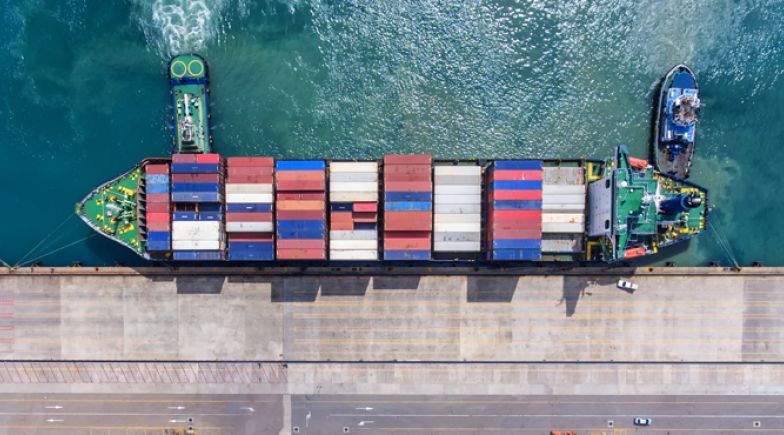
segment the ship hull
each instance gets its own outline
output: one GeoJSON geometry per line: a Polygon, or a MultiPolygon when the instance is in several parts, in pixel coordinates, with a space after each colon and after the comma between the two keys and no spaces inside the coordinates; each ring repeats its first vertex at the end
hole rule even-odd
{"type": "Polygon", "coordinates": [[[695,139],[696,125],[681,130],[668,121],[667,109],[668,97],[677,84],[676,79],[680,78],[688,79],[684,85],[688,85],[698,93],[699,88],[696,77],[688,66],[681,64],[672,68],[661,80],[657,90],[654,105],[654,119],[652,133],[651,157],[656,168],[662,173],[683,180],[689,178],[696,143],[695,139]]]}

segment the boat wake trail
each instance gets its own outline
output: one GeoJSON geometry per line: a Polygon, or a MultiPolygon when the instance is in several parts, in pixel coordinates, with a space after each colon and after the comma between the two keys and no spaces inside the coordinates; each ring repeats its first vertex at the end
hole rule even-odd
{"type": "Polygon", "coordinates": [[[142,28],[149,48],[166,60],[178,54],[196,51],[203,51],[208,43],[223,34],[225,26],[224,12],[232,1],[228,0],[134,0],[135,9],[134,13],[136,19],[142,28]]]}

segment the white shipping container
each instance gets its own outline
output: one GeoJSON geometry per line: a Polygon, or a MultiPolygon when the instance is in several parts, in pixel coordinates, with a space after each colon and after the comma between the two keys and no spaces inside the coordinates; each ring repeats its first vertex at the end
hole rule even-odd
{"type": "Polygon", "coordinates": [[[449,242],[447,241],[456,242],[477,242],[481,241],[481,232],[434,232],[433,235],[433,240],[438,241],[449,242]]]}
{"type": "Polygon", "coordinates": [[[378,190],[379,186],[377,182],[330,182],[330,193],[335,192],[335,193],[342,192],[375,192],[378,190]]]}
{"type": "Polygon", "coordinates": [[[273,203],[273,193],[227,193],[226,198],[226,203],[273,203]]]}
{"type": "Polygon", "coordinates": [[[329,164],[330,172],[333,173],[339,172],[368,173],[378,172],[378,162],[330,162],[329,164]]]}
{"type": "Polygon", "coordinates": [[[434,232],[481,232],[481,224],[478,222],[474,223],[434,223],[434,232]]]}
{"type": "Polygon", "coordinates": [[[480,251],[480,241],[456,242],[434,241],[434,250],[440,252],[476,252],[480,251]]]}
{"type": "Polygon", "coordinates": [[[481,175],[435,175],[434,180],[435,184],[440,185],[477,185],[481,186],[482,182],[481,175]]]}
{"type": "Polygon", "coordinates": [[[372,192],[330,192],[329,197],[330,202],[378,202],[378,191],[374,191],[372,192]]]}
{"type": "Polygon", "coordinates": [[[273,222],[226,222],[226,232],[273,232],[273,222]]]}
{"type": "Polygon", "coordinates": [[[334,230],[330,232],[330,239],[339,240],[377,240],[378,236],[377,230],[334,230]]]}
{"type": "Polygon", "coordinates": [[[221,238],[223,234],[221,226],[221,222],[213,221],[174,221],[172,224],[172,240],[217,240],[221,238]]]}
{"type": "Polygon", "coordinates": [[[564,223],[558,222],[552,223],[542,222],[542,233],[585,233],[585,223],[564,223]]]}
{"type": "Polygon", "coordinates": [[[571,213],[575,213],[584,212],[585,208],[585,204],[563,204],[543,203],[542,208],[545,211],[554,212],[571,213]]]}
{"type": "Polygon", "coordinates": [[[578,234],[564,234],[562,237],[560,234],[558,238],[543,238],[541,242],[541,251],[548,253],[565,253],[582,252],[582,235],[578,234]]]}
{"type": "Polygon", "coordinates": [[[585,217],[583,214],[571,213],[543,213],[542,218],[542,223],[585,223],[585,217]]]}
{"type": "Polygon", "coordinates": [[[452,166],[434,166],[434,172],[436,176],[441,175],[450,176],[476,176],[481,175],[481,167],[476,165],[452,166]]]}
{"type": "Polygon", "coordinates": [[[478,198],[481,194],[481,185],[443,185],[437,182],[434,188],[434,193],[437,195],[477,195],[478,198]]]}
{"type": "Polygon", "coordinates": [[[436,204],[479,204],[481,201],[481,194],[471,194],[447,195],[443,195],[435,194],[434,199],[436,204]]]}
{"type": "Polygon", "coordinates": [[[434,212],[437,214],[478,214],[482,212],[482,206],[480,203],[474,204],[442,204],[436,203],[434,206],[434,212]]]}
{"type": "Polygon", "coordinates": [[[226,184],[226,194],[243,193],[273,193],[273,188],[272,184],[267,183],[263,184],[237,183],[239,184],[226,184]]]}
{"type": "Polygon", "coordinates": [[[330,260],[378,260],[378,254],[377,250],[331,250],[329,253],[330,260]]]}
{"type": "Polygon", "coordinates": [[[450,222],[463,223],[481,223],[481,214],[450,214],[434,213],[434,223],[446,223],[450,222]]]}
{"type": "Polygon", "coordinates": [[[377,249],[378,244],[377,240],[347,240],[331,239],[329,245],[330,249],[337,250],[370,250],[377,249]]]}
{"type": "Polygon", "coordinates": [[[378,173],[353,173],[347,172],[345,173],[339,172],[335,173],[331,173],[329,178],[331,182],[378,182],[378,173]]]}
{"type": "Polygon", "coordinates": [[[546,185],[546,184],[542,186],[543,196],[554,195],[585,195],[586,189],[585,185],[546,185]]]}
{"type": "Polygon", "coordinates": [[[223,249],[223,245],[222,241],[218,240],[172,240],[172,250],[219,250],[223,249]]]}
{"type": "Polygon", "coordinates": [[[574,195],[543,195],[543,204],[584,204],[587,197],[583,194],[576,194],[574,195]]]}

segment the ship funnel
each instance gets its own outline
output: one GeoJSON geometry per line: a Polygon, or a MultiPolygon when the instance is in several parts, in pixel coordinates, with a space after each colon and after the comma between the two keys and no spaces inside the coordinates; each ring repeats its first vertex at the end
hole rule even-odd
{"type": "Polygon", "coordinates": [[[698,207],[702,202],[701,196],[690,194],[689,195],[683,194],[662,202],[659,207],[659,212],[663,214],[673,214],[687,211],[690,209],[698,207]]]}

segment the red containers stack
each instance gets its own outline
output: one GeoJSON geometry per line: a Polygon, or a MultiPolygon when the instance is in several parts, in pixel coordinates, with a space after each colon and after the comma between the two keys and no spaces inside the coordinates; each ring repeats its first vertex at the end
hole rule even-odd
{"type": "Polygon", "coordinates": [[[274,160],[269,157],[234,157],[227,159],[226,211],[226,229],[228,236],[229,260],[250,261],[274,261],[273,194],[274,160]]]}
{"type": "Polygon", "coordinates": [[[428,155],[386,155],[384,161],[384,260],[430,260],[431,255],[433,219],[432,212],[433,187],[432,178],[432,157],[428,155]]]}
{"type": "Polygon", "coordinates": [[[326,184],[325,161],[279,161],[275,164],[276,212],[276,257],[281,260],[326,260],[326,195],[325,190],[326,184]]]}

